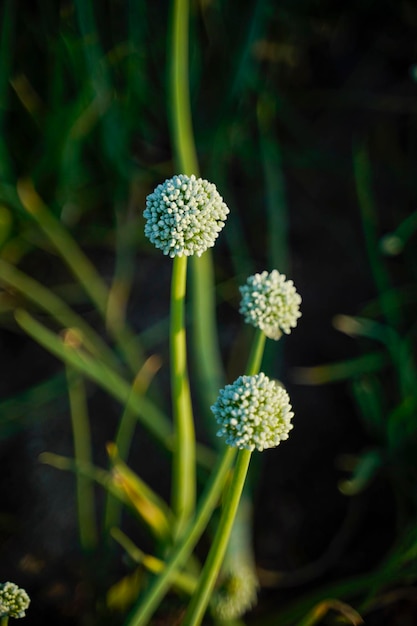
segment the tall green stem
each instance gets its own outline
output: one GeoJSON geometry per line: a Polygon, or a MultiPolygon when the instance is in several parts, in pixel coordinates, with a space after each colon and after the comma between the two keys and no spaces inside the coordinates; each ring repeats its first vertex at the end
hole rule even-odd
{"type": "MultiPolygon", "coordinates": [[[[67,365],[66,368],[73,436],[74,446],[74,453],[77,464],[92,464],[91,443],[91,438],[84,382],[79,373],[67,365]]],[[[97,543],[97,531],[95,517],[94,494],[92,480],[77,473],[76,480],[78,521],[81,547],[87,551],[93,549],[97,543]]],[[[67,331],[67,342],[71,344],[71,331],[67,331]]]]}
{"type": "Polygon", "coordinates": [[[170,342],[171,360],[171,384],[174,426],[175,430],[175,443],[173,455],[172,507],[177,519],[176,533],[180,536],[186,523],[194,513],[196,485],[195,454],[195,436],[187,368],[185,317],[185,304],[187,256],[174,257],[171,287],[170,342]]]}
{"type": "MultiPolygon", "coordinates": [[[[199,581],[197,589],[188,608],[182,626],[198,626],[202,620],[208,604],[222,564],[226,551],[241,497],[247,474],[251,457],[251,452],[247,450],[240,450],[237,459],[233,472],[233,476],[227,491],[219,524],[199,581]]],[[[246,370],[246,375],[255,375],[260,369],[265,345],[266,337],[262,331],[257,329],[250,354],[246,370]]]]}
{"type": "Polygon", "coordinates": [[[188,608],[182,624],[184,626],[196,626],[201,623],[212,593],[225,553],[247,474],[251,457],[251,451],[247,450],[240,450],[238,455],[231,482],[224,501],[223,510],[213,543],[203,569],[196,592],[193,596],[188,608]]]}
{"type": "Polygon", "coordinates": [[[262,330],[256,328],[256,333],[253,341],[250,353],[246,370],[246,375],[255,375],[260,371],[265,347],[266,340],[266,336],[262,330]]]}
{"type": "Polygon", "coordinates": [[[189,0],[174,0],[173,4],[172,29],[172,39],[170,83],[170,90],[172,106],[172,124],[173,142],[177,164],[183,173],[189,175],[193,174],[198,175],[198,163],[193,134],[188,77],[189,73],[189,36],[188,32],[189,26],[189,0]]]}

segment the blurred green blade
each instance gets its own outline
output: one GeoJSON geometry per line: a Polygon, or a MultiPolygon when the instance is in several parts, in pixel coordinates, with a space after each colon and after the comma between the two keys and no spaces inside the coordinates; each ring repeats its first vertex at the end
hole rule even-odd
{"type": "Polygon", "coordinates": [[[345,495],[353,496],[364,490],[374,478],[376,474],[383,464],[383,458],[380,451],[381,450],[373,449],[362,454],[359,459],[349,480],[340,481],[339,486],[339,490],[345,495]]]}
{"type": "Polygon", "coordinates": [[[319,385],[346,380],[353,377],[382,370],[389,362],[387,355],[381,352],[372,352],[359,357],[338,362],[322,365],[310,367],[297,367],[292,369],[292,379],[299,384],[314,385],[319,385]]]}

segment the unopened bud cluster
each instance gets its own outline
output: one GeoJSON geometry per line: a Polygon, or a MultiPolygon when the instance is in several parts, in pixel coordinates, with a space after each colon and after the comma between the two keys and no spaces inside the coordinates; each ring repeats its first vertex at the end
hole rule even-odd
{"type": "Polygon", "coordinates": [[[203,179],[179,174],[159,185],[155,189],[147,198],[144,216],[147,220],[145,226],[145,234],[155,246],[171,257],[195,255],[199,256],[209,248],[213,246],[218,235],[222,229],[229,210],[217,190],[215,185],[203,179]]]}
{"type": "Polygon", "coordinates": [[[288,394],[284,388],[277,382],[268,378],[264,373],[251,376],[243,375],[236,379],[234,383],[227,385],[221,390],[217,399],[211,409],[220,428],[217,433],[218,436],[224,437],[227,444],[240,449],[257,450],[261,451],[265,449],[275,447],[282,441],[287,439],[289,431],[293,428],[291,421],[293,414],[288,394]]]}
{"type": "Polygon", "coordinates": [[[24,589],[18,587],[15,583],[9,582],[0,584],[0,618],[6,617],[19,618],[24,618],[26,609],[29,607],[30,602],[30,598],[24,589]]]}
{"type": "Polygon", "coordinates": [[[269,273],[265,271],[248,277],[246,284],[240,287],[241,297],[240,312],[244,317],[245,322],[249,323],[263,331],[267,337],[276,340],[280,338],[283,332],[289,334],[296,325],[301,314],[299,310],[301,299],[295,288],[292,280],[287,280],[285,275],[274,270],[269,273]]]}

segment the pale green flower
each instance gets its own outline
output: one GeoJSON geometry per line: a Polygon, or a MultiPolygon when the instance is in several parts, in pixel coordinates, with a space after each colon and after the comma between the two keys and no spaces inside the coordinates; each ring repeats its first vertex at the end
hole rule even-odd
{"type": "Polygon", "coordinates": [[[213,245],[223,227],[229,210],[217,190],[215,185],[203,179],[179,174],[157,186],[153,193],[147,197],[144,215],[146,219],[145,234],[155,246],[171,257],[195,255],[199,256],[213,245]]]}
{"type": "Polygon", "coordinates": [[[11,582],[7,582],[0,584],[0,617],[24,618],[26,609],[29,607],[30,602],[30,598],[24,589],[20,588],[15,584],[11,582]]]}
{"type": "Polygon", "coordinates": [[[256,604],[257,598],[258,581],[255,575],[253,567],[242,564],[239,568],[227,572],[219,588],[214,595],[211,603],[214,616],[219,619],[227,621],[240,618],[256,604]]]}
{"type": "Polygon", "coordinates": [[[217,435],[225,438],[228,445],[242,449],[254,450],[255,448],[260,451],[277,446],[282,441],[287,439],[289,431],[293,428],[291,420],[294,415],[287,392],[278,382],[269,379],[264,373],[251,376],[244,375],[236,379],[234,383],[227,385],[221,390],[217,399],[211,409],[220,428],[217,435]]]}
{"type": "Polygon", "coordinates": [[[286,276],[273,269],[270,273],[266,271],[250,276],[247,280],[246,284],[240,287],[241,299],[239,312],[244,315],[244,320],[263,331],[267,337],[276,340],[280,338],[283,332],[287,334],[297,325],[297,321],[301,314],[299,310],[301,299],[295,288],[292,280],[286,280],[286,276]]]}

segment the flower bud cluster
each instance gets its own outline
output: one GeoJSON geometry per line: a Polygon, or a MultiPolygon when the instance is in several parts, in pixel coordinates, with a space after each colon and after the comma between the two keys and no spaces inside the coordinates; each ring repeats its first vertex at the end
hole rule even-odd
{"type": "Polygon", "coordinates": [[[217,435],[225,438],[227,444],[240,449],[257,450],[261,451],[265,449],[275,447],[282,441],[287,439],[289,431],[293,428],[291,421],[293,414],[288,394],[284,388],[277,382],[268,378],[264,373],[251,376],[243,375],[236,379],[234,383],[227,385],[221,390],[217,399],[211,409],[220,428],[217,435]]]}
{"type": "Polygon", "coordinates": [[[274,270],[269,273],[265,271],[259,274],[255,274],[249,277],[245,285],[240,287],[242,297],[239,312],[244,315],[244,320],[263,331],[267,337],[276,340],[280,338],[283,332],[289,334],[296,325],[301,314],[299,310],[301,299],[295,288],[292,280],[287,280],[285,275],[274,270]]]}
{"type": "Polygon", "coordinates": [[[6,582],[0,585],[0,618],[4,617],[21,618],[25,617],[25,612],[30,603],[30,599],[25,590],[20,588],[15,584],[11,582],[6,582]]]}
{"type": "Polygon", "coordinates": [[[213,246],[218,235],[222,229],[229,210],[217,190],[215,185],[203,179],[179,174],[157,186],[153,193],[147,197],[144,215],[146,219],[145,234],[155,246],[171,257],[195,255],[199,256],[209,248],[213,246]]]}
{"type": "Polygon", "coordinates": [[[212,611],[216,618],[225,621],[235,620],[241,617],[256,604],[257,596],[258,582],[254,572],[254,568],[243,564],[239,569],[227,572],[221,586],[214,595],[212,601],[212,611]]]}

